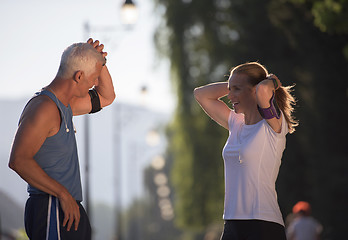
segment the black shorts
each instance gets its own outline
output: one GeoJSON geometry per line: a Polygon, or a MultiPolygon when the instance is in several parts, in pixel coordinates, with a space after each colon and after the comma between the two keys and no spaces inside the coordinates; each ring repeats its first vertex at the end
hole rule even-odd
{"type": "Polygon", "coordinates": [[[67,224],[64,228],[63,225],[64,214],[57,198],[53,196],[49,195],[41,194],[34,194],[29,197],[26,203],[25,210],[25,228],[29,239],[36,240],[91,240],[91,228],[89,220],[87,215],[82,205],[78,202],[80,210],[80,220],[77,232],[73,227],[67,232],[67,224]]]}
{"type": "Polygon", "coordinates": [[[226,220],[224,226],[224,230],[221,237],[221,240],[286,240],[285,228],[281,225],[277,223],[259,220],[226,220]]]}

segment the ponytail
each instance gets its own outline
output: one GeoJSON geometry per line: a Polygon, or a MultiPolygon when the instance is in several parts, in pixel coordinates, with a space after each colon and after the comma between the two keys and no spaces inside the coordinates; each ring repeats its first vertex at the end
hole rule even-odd
{"type": "Polygon", "coordinates": [[[296,101],[294,97],[291,93],[293,90],[294,85],[290,86],[282,86],[278,88],[275,92],[275,98],[278,105],[278,106],[283,113],[288,125],[289,133],[293,133],[295,131],[295,127],[299,125],[298,121],[294,118],[292,114],[294,111],[294,106],[296,105],[296,101]]]}

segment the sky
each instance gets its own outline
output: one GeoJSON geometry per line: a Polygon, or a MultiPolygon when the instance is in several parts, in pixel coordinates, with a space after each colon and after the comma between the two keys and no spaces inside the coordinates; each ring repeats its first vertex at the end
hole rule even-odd
{"type": "MultiPolygon", "coordinates": [[[[105,46],[104,51],[108,52],[107,65],[115,86],[116,100],[111,106],[90,117],[90,204],[105,204],[112,207],[118,204],[125,206],[144,193],[142,175],[142,170],[150,165],[151,161],[163,155],[166,147],[166,141],[163,129],[174,110],[176,101],[169,78],[169,60],[159,57],[154,46],[153,35],[161,20],[159,12],[155,11],[153,4],[154,0],[134,0],[138,10],[138,21],[131,29],[124,27],[120,20],[120,11],[123,0],[9,0],[1,0],[0,15],[1,43],[0,48],[1,89],[0,94],[0,172],[0,190],[6,193],[23,208],[27,198],[26,183],[14,172],[7,167],[12,140],[16,130],[19,116],[26,102],[36,91],[49,84],[54,78],[58,69],[61,55],[66,47],[74,43],[87,41],[89,37],[100,40],[105,46]],[[160,135],[159,144],[150,147],[146,142],[149,132],[157,131],[160,135]],[[84,27],[87,22],[90,27],[90,35],[86,32],[84,27]],[[119,178],[122,183],[117,185],[114,180],[119,178]],[[115,140],[115,135],[119,136],[119,141],[115,140]],[[141,91],[146,86],[147,92],[141,91]]],[[[76,117],[73,121],[77,131],[77,140],[83,191],[85,192],[84,117],[76,117]]],[[[114,233],[111,227],[109,235],[114,233]]]]}
{"type": "MultiPolygon", "coordinates": [[[[120,10],[123,0],[101,0],[97,1],[85,0],[62,0],[58,1],[48,0],[2,0],[0,11],[0,25],[2,41],[0,59],[1,81],[0,101],[16,101],[23,98],[23,104],[38,90],[47,85],[53,80],[58,69],[61,55],[65,48],[73,43],[85,41],[90,37],[99,39],[105,46],[104,51],[108,52],[107,65],[114,82],[116,97],[115,101],[142,107],[159,114],[159,122],[169,118],[162,116],[171,114],[175,107],[175,99],[169,78],[169,60],[157,56],[153,40],[153,34],[161,19],[158,12],[154,11],[153,0],[134,1],[138,9],[138,20],[135,26],[130,29],[124,27],[120,20],[120,10]],[[88,37],[84,27],[87,22],[90,26],[91,30],[88,37]],[[146,93],[140,90],[144,87],[147,89],[146,93]]],[[[113,152],[112,146],[114,127],[113,117],[115,108],[110,107],[105,109],[92,120],[92,137],[94,133],[101,138],[91,139],[91,145],[96,144],[92,157],[102,154],[103,158],[107,164],[112,164],[113,152]]],[[[84,119],[78,116],[74,122],[78,130],[77,137],[81,166],[83,172],[83,125],[84,119]]],[[[0,130],[1,135],[5,130],[14,134],[19,115],[23,106],[21,105],[14,113],[4,115],[5,121],[0,120],[0,124],[11,122],[10,129],[0,130]]],[[[99,166],[94,176],[102,181],[112,178],[114,174],[109,166],[109,172],[103,173],[99,166]]],[[[112,202],[114,198],[98,192],[98,188],[94,187],[92,191],[97,201],[105,200],[108,204],[112,202]]],[[[23,181],[13,173],[9,173],[12,181],[18,181],[23,185],[23,181]]],[[[26,193],[20,192],[19,202],[22,203],[26,197],[26,193]]],[[[11,138],[5,140],[5,148],[10,149],[11,138]]],[[[7,160],[1,162],[1,168],[7,167],[7,160]]],[[[141,125],[135,119],[129,123],[141,125]]],[[[150,123],[146,123],[147,128],[155,128],[150,123]]],[[[4,179],[0,175],[0,182],[4,183],[4,179]]],[[[0,190],[3,185],[0,183],[0,190]]]]}
{"type": "Polygon", "coordinates": [[[2,39],[0,59],[0,63],[2,76],[1,81],[2,90],[0,94],[0,99],[26,98],[31,96],[35,91],[48,84],[54,77],[58,69],[61,54],[71,43],[86,41],[88,37],[84,27],[87,22],[90,26],[90,37],[99,39],[105,46],[105,50],[108,54],[108,67],[113,79],[118,100],[134,103],[144,102],[140,89],[145,85],[147,89],[146,99],[149,107],[160,111],[171,112],[174,107],[174,99],[168,78],[169,66],[168,60],[157,57],[153,42],[153,32],[161,19],[154,9],[152,0],[135,1],[138,11],[138,21],[132,29],[125,28],[120,21],[120,10],[123,0],[101,0],[97,1],[85,0],[62,0],[58,1],[46,0],[2,0],[0,11],[0,26],[2,39]]]}

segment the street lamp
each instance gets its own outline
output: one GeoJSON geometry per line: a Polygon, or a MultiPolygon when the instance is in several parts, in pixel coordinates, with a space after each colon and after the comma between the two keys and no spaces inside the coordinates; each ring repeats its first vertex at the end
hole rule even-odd
{"type": "Polygon", "coordinates": [[[133,2],[132,0],[127,0],[123,3],[121,11],[121,20],[124,25],[130,26],[135,24],[137,20],[138,16],[138,14],[136,6],[133,2]]]}
{"type": "MultiPolygon", "coordinates": [[[[89,134],[90,126],[88,113],[85,117],[84,122],[85,133],[84,137],[85,149],[85,199],[86,211],[89,216],[91,214],[90,209],[90,179],[89,166],[90,168],[90,147],[89,134]]],[[[123,25],[129,28],[135,24],[137,20],[138,16],[136,5],[134,4],[132,0],[125,0],[121,8],[121,21],[123,25]]],[[[95,31],[114,32],[120,30],[112,26],[110,27],[103,27],[96,29],[94,26],[92,29],[87,21],[84,25],[84,39],[89,39],[91,32],[95,31]]],[[[117,220],[117,239],[120,240],[122,237],[120,231],[120,214],[118,212],[116,222],[117,220]]],[[[121,186],[120,182],[115,185],[121,186]]],[[[115,169],[120,169],[117,165],[115,169]]],[[[119,202],[120,204],[120,199],[119,202]]]]}

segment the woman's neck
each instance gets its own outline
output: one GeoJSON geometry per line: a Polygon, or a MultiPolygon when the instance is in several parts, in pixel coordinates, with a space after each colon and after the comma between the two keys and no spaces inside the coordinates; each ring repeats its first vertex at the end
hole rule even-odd
{"type": "Polygon", "coordinates": [[[244,121],[246,125],[252,125],[257,123],[263,119],[260,114],[258,110],[257,111],[257,107],[254,108],[256,109],[250,109],[250,111],[244,113],[244,121]]]}

